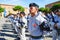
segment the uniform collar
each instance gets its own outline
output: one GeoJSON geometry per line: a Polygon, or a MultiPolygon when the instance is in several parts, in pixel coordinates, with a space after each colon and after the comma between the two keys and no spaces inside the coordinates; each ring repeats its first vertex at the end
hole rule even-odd
{"type": "Polygon", "coordinates": [[[35,15],[39,14],[37,13],[36,11],[35,15]]]}

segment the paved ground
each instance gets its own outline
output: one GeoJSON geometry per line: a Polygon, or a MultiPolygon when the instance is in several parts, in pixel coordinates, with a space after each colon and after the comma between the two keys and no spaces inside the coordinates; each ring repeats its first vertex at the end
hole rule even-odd
{"type": "Polygon", "coordinates": [[[5,21],[9,19],[4,18],[2,19],[0,19],[0,40],[17,40],[17,34],[15,34],[13,29],[11,25],[10,24],[12,23],[8,22],[5,21]]]}

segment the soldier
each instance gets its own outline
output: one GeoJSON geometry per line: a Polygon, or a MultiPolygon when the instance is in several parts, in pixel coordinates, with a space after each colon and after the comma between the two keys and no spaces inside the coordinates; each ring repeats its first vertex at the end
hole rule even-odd
{"type": "Polygon", "coordinates": [[[29,40],[43,40],[43,33],[42,35],[43,32],[40,27],[39,24],[40,26],[43,22],[47,22],[47,20],[42,17],[38,11],[39,7],[37,4],[33,3],[32,2],[29,6],[30,10],[30,14],[31,14],[28,25],[28,29],[30,33],[31,36],[29,40]]]}
{"type": "Polygon", "coordinates": [[[20,22],[20,27],[22,35],[21,36],[21,40],[26,40],[25,33],[25,29],[27,25],[27,20],[25,16],[25,13],[24,12],[20,12],[20,19],[19,24],[20,22]]]}
{"type": "Polygon", "coordinates": [[[13,25],[15,29],[15,32],[18,33],[17,24],[18,22],[17,17],[18,16],[14,15],[13,25]]]}
{"type": "Polygon", "coordinates": [[[13,21],[14,17],[14,15],[12,14],[8,16],[8,17],[11,23],[13,21]]]}
{"type": "Polygon", "coordinates": [[[17,13],[17,20],[19,20],[20,16],[19,14],[21,13],[17,13]]]}
{"type": "Polygon", "coordinates": [[[59,34],[58,30],[59,32],[58,27],[60,29],[59,27],[60,23],[60,22],[59,18],[60,20],[59,16],[60,18],[59,14],[60,16],[60,11],[58,9],[56,10],[54,16],[52,13],[52,21],[49,22],[49,23],[52,28],[52,35],[53,39],[51,40],[56,40],[58,36],[58,40],[59,40],[59,39],[58,33],[59,34]]]}
{"type": "Polygon", "coordinates": [[[56,40],[58,37],[58,40],[60,40],[60,9],[58,9],[55,11],[56,15],[54,18],[55,22],[54,23],[53,35],[53,40],[56,40]]]}

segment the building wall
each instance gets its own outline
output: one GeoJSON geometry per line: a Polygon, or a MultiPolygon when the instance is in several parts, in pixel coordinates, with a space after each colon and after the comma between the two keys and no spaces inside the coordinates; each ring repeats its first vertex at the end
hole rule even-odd
{"type": "Polygon", "coordinates": [[[6,9],[8,15],[10,11],[10,13],[16,14],[15,10],[14,12],[13,9],[14,5],[12,5],[0,4],[1,7],[6,9]]]}
{"type": "MultiPolygon", "coordinates": [[[[12,5],[4,4],[0,4],[1,7],[6,9],[7,13],[8,16],[9,12],[13,14],[19,13],[17,12],[19,11],[15,11],[13,10],[14,6],[15,6],[17,5],[12,5]]],[[[23,12],[28,13],[28,8],[25,8],[25,11],[23,12]]]]}
{"type": "Polygon", "coordinates": [[[54,2],[46,5],[44,6],[50,8],[55,4],[60,4],[60,1],[56,1],[58,2],[54,2]]]}
{"type": "Polygon", "coordinates": [[[26,7],[24,12],[27,14],[25,15],[28,15],[29,11],[28,7],[27,9],[26,7]]]}

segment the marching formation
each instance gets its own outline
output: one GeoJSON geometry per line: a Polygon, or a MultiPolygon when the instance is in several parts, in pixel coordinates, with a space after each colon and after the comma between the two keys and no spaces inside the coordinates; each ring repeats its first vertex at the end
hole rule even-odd
{"type": "Polygon", "coordinates": [[[39,11],[39,7],[36,3],[33,3],[29,4],[29,14],[26,16],[24,12],[21,12],[16,14],[12,14],[8,16],[9,19],[12,24],[14,29],[15,29],[15,32],[19,35],[17,36],[21,39],[19,40],[27,40],[25,33],[26,29],[30,34],[30,36],[28,40],[44,40],[44,35],[49,34],[51,33],[52,39],[52,40],[56,40],[56,39],[60,40],[60,9],[55,10],[54,12],[52,11],[49,13],[41,12],[39,11]],[[44,34],[45,33],[47,34],[44,34]]]}

